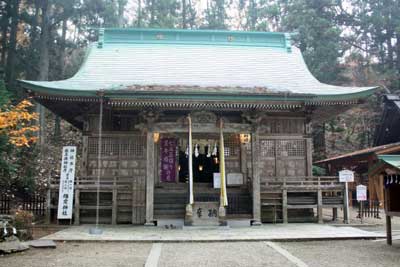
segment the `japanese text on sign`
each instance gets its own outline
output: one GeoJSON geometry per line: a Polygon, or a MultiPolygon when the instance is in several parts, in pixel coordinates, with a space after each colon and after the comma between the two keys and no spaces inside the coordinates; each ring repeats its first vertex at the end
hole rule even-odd
{"type": "Polygon", "coordinates": [[[63,146],[62,156],[61,171],[60,178],[59,197],[58,208],[58,212],[57,219],[72,219],[73,202],[74,192],[75,167],[76,161],[76,146],[63,146]]]}
{"type": "Polygon", "coordinates": [[[161,181],[164,182],[175,182],[176,176],[176,150],[177,142],[175,138],[162,138],[161,141],[161,181]]]}
{"type": "Polygon", "coordinates": [[[341,170],[343,171],[339,171],[339,181],[342,182],[354,182],[354,172],[349,170],[341,170]]]}
{"type": "Polygon", "coordinates": [[[356,193],[357,201],[366,201],[367,199],[367,187],[363,185],[358,185],[356,188],[356,193]]]}

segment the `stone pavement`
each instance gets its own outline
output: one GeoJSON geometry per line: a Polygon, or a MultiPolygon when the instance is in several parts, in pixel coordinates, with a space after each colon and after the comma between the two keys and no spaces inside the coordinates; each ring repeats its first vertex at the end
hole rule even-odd
{"type": "Polygon", "coordinates": [[[212,242],[235,241],[293,241],[349,239],[373,239],[386,237],[381,233],[370,232],[351,227],[344,226],[338,227],[329,225],[317,224],[276,224],[248,227],[243,227],[219,229],[201,229],[195,228],[190,230],[184,229],[167,229],[159,227],[132,226],[124,225],[113,226],[107,225],[98,226],[103,230],[103,234],[99,235],[89,235],[89,229],[95,225],[72,226],[66,229],[44,237],[42,238],[57,241],[116,241],[139,242],[212,242]]]}

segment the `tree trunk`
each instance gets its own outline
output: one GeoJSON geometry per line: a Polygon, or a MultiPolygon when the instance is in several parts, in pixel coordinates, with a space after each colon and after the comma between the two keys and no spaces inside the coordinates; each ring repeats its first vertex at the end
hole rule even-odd
{"type": "Polygon", "coordinates": [[[19,0],[13,0],[11,3],[10,13],[11,21],[11,25],[8,50],[7,61],[6,74],[5,79],[9,89],[13,91],[15,91],[15,82],[16,76],[15,78],[16,55],[17,33],[18,29],[19,13],[19,0]]]}
{"type": "MultiPolygon", "coordinates": [[[[60,45],[59,66],[60,70],[59,77],[60,80],[64,79],[65,71],[65,67],[66,47],[66,41],[67,25],[68,19],[64,18],[62,25],[61,40],[60,45]]],[[[60,117],[57,115],[55,115],[54,130],[53,137],[54,135],[54,140],[57,141],[60,139],[61,132],[60,121],[60,117]]]]}
{"type": "Polygon", "coordinates": [[[182,28],[185,29],[187,28],[187,9],[186,0],[182,0],[182,28]]]}
{"type": "Polygon", "coordinates": [[[118,3],[118,21],[119,27],[123,27],[124,25],[124,13],[126,2],[126,0],[119,0],[118,3]]]}
{"type": "Polygon", "coordinates": [[[1,45],[2,46],[1,53],[1,60],[0,64],[5,67],[6,66],[6,62],[7,44],[7,38],[9,22],[8,13],[6,16],[5,14],[2,20],[2,26],[1,24],[2,29],[1,34],[2,34],[1,45]]]}
{"type": "Polygon", "coordinates": [[[150,3],[151,1],[150,14],[150,26],[154,26],[155,22],[155,0],[151,0],[150,3]]]}
{"type": "Polygon", "coordinates": [[[141,0],[138,0],[138,4],[137,17],[137,27],[141,27],[142,23],[141,24],[142,16],[142,11],[141,0]]]}
{"type": "MultiPolygon", "coordinates": [[[[49,51],[50,27],[48,17],[48,11],[49,5],[48,0],[44,0],[41,7],[42,13],[41,32],[39,52],[39,71],[38,80],[43,81],[47,81],[49,76],[48,77],[49,67],[49,51]]],[[[46,111],[43,106],[38,104],[37,107],[37,112],[39,113],[40,119],[39,124],[40,122],[39,141],[40,147],[42,151],[45,146],[46,142],[46,111]]]]}

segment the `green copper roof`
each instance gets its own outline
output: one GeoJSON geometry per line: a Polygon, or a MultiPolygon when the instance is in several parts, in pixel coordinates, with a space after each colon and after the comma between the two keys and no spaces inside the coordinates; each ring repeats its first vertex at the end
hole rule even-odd
{"type": "Polygon", "coordinates": [[[400,169],[400,155],[378,155],[378,159],[379,159],[384,162],[398,169],[400,169]]]}
{"type": "Polygon", "coordinates": [[[86,58],[79,71],[72,77],[66,80],[45,82],[33,81],[20,81],[23,87],[42,94],[74,96],[94,96],[100,91],[104,91],[107,96],[118,98],[129,98],[194,99],[230,100],[253,101],[261,100],[298,101],[341,101],[362,98],[372,94],[376,87],[346,87],[329,85],[321,83],[313,77],[307,68],[299,49],[290,45],[290,34],[282,33],[189,30],[140,29],[101,29],[98,42],[91,45],[86,58]]]}

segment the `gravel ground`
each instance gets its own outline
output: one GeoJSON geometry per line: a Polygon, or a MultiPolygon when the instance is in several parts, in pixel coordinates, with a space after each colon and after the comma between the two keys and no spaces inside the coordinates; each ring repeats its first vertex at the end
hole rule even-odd
{"type": "Polygon", "coordinates": [[[309,267],[339,267],[345,267],[349,266],[354,267],[378,266],[383,267],[396,267],[400,266],[400,241],[394,241],[392,247],[388,246],[384,241],[359,240],[355,241],[333,241],[311,242],[298,242],[278,243],[293,255],[303,260],[309,267]]]}
{"type": "Polygon", "coordinates": [[[222,243],[195,243],[163,244],[161,256],[159,260],[159,267],[176,266],[182,267],[191,266],[227,266],[231,267],[238,266],[249,266],[253,267],[260,266],[276,267],[287,266],[296,266],[279,254],[273,249],[267,246],[265,242],[226,242],[222,243]]]}
{"type": "Polygon", "coordinates": [[[3,267],[48,267],[52,266],[61,267],[87,267],[130,266],[144,266],[148,255],[151,248],[151,244],[117,243],[57,243],[57,249],[31,249],[25,252],[2,256],[0,256],[0,266],[3,267]]]}
{"type": "MultiPolygon", "coordinates": [[[[0,267],[45,267],[50,266],[65,267],[86,266],[91,267],[132,266],[144,266],[153,244],[145,243],[113,242],[95,242],[82,243],[69,242],[65,243],[58,243],[57,249],[32,249],[28,251],[0,257],[0,267]]],[[[161,243],[161,254],[158,262],[160,267],[173,266],[183,267],[188,266],[200,267],[205,266],[245,266],[254,267],[258,266],[279,267],[291,267],[295,265],[276,250],[265,242],[223,242],[219,243],[161,243]]],[[[350,241],[287,242],[274,243],[289,252],[292,256],[296,257],[310,267],[344,267],[348,266],[355,267],[367,267],[371,266],[394,267],[400,266],[400,240],[395,240],[392,247],[386,245],[385,241],[357,240],[350,241]]]]}

